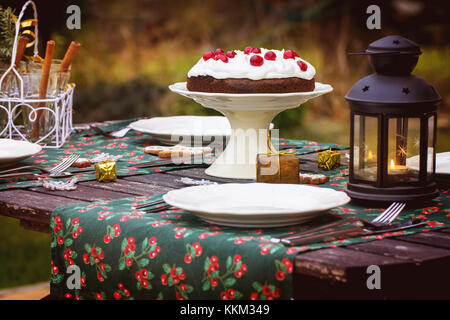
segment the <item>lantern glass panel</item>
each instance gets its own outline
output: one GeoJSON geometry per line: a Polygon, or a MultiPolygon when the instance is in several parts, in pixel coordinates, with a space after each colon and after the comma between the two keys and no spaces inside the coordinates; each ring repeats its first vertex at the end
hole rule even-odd
{"type": "Polygon", "coordinates": [[[378,123],[378,118],[374,117],[359,115],[354,115],[354,130],[353,168],[354,178],[356,179],[376,182],[377,178],[377,169],[378,123]]]}
{"type": "Polygon", "coordinates": [[[435,155],[434,142],[434,133],[435,117],[436,116],[432,115],[428,118],[428,133],[427,154],[427,180],[429,181],[433,180],[433,176],[435,169],[435,164],[434,162],[435,158],[434,153],[435,155]]]}
{"type": "Polygon", "coordinates": [[[393,184],[409,182],[419,182],[419,171],[411,169],[407,165],[407,159],[413,157],[417,158],[416,164],[419,169],[420,167],[420,118],[389,118],[389,124],[387,169],[388,177],[388,183],[393,184]]]}

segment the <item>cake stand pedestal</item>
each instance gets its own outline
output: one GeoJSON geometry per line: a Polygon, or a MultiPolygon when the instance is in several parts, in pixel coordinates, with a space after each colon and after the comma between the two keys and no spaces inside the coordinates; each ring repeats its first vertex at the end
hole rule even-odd
{"type": "Polygon", "coordinates": [[[310,99],[332,91],[332,86],[315,82],[315,91],[274,94],[237,94],[194,92],[187,90],[186,82],[174,84],[168,87],[172,91],[192,99],[205,107],[214,109],[220,112],[228,118],[232,130],[229,141],[224,151],[208,169],[204,172],[209,175],[223,178],[256,179],[256,154],[261,153],[275,152],[275,148],[267,138],[270,123],[276,115],[284,110],[296,107],[310,99]]]}

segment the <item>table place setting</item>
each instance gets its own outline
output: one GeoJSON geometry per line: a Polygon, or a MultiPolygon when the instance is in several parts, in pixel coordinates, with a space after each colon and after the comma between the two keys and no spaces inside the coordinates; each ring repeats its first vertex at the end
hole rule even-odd
{"type": "MultiPolygon", "coordinates": [[[[52,275],[51,289],[54,295],[63,296],[69,293],[63,285],[67,276],[62,271],[73,262],[81,267],[88,282],[79,290],[69,292],[81,299],[95,299],[98,292],[104,299],[112,299],[118,283],[123,283],[133,299],[219,299],[221,292],[231,289],[239,293],[237,297],[247,298],[257,293],[260,298],[266,298],[276,290],[282,300],[292,296],[291,286],[293,259],[297,253],[406,235],[448,226],[448,209],[450,202],[448,191],[444,192],[427,208],[407,208],[404,203],[394,203],[382,210],[358,205],[350,202],[343,190],[347,181],[346,177],[335,177],[323,187],[300,185],[253,184],[255,188],[266,188],[274,190],[281,188],[317,189],[317,193],[330,194],[330,190],[335,193],[337,198],[328,204],[329,210],[323,211],[328,205],[320,202],[321,209],[311,198],[307,201],[293,201],[293,210],[285,202],[290,192],[284,191],[285,198],[270,196],[267,200],[253,204],[251,199],[245,201],[254,190],[244,191],[249,184],[237,184],[238,190],[230,183],[182,188],[163,194],[65,206],[56,209],[52,214],[52,264],[58,271],[52,275]],[[203,188],[219,188],[216,193],[204,192],[203,188]],[[287,214],[282,227],[277,225],[284,214],[283,209],[287,214]],[[95,253],[105,255],[99,262],[95,262],[95,253]],[[265,285],[273,289],[264,293],[259,289],[265,285]],[[264,219],[276,211],[274,218],[276,222],[264,219]],[[112,270],[99,268],[101,264],[110,265],[112,270]],[[211,203],[208,197],[221,199],[211,203]],[[243,214],[242,219],[229,217],[243,214]],[[69,249],[73,257],[65,256],[69,249]],[[141,272],[146,272],[150,275],[144,278],[141,272]],[[214,271],[210,267],[218,263],[214,271]],[[221,188],[230,189],[228,194],[221,188]],[[192,288],[183,291],[184,286],[192,288]]],[[[311,194],[303,192],[303,199],[311,194]]]]}

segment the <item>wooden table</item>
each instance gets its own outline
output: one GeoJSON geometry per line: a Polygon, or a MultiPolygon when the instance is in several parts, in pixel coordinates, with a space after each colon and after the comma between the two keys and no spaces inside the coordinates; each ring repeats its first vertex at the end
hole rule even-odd
{"type": "MultiPolygon", "coordinates": [[[[435,231],[351,245],[344,247],[331,248],[301,253],[296,256],[293,282],[295,299],[386,299],[413,299],[418,298],[423,299],[450,298],[450,228],[435,231]],[[381,289],[368,289],[366,283],[371,274],[366,271],[369,265],[378,265],[381,271],[381,289]]],[[[51,213],[57,207],[69,204],[107,200],[142,195],[162,193],[185,186],[177,181],[180,177],[203,178],[221,182],[240,181],[206,176],[203,169],[194,168],[153,174],[123,177],[112,183],[99,183],[95,181],[80,182],[76,191],[50,191],[41,187],[0,191],[0,214],[20,220],[20,225],[26,229],[48,233],[51,213]]],[[[317,154],[300,155],[302,170],[313,171],[317,170],[316,160],[317,154]]]]}

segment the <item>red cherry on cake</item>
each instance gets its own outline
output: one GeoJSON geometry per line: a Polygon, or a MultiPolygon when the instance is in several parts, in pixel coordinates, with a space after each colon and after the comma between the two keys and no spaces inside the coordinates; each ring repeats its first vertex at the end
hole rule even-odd
{"type": "Polygon", "coordinates": [[[234,58],[236,54],[236,52],[232,51],[228,51],[226,54],[226,56],[230,58],[234,58]]]}
{"type": "Polygon", "coordinates": [[[253,55],[250,59],[250,64],[254,66],[259,66],[263,65],[264,61],[264,60],[261,56],[257,55],[253,55]]]}
{"type": "Polygon", "coordinates": [[[218,48],[213,52],[217,55],[222,54],[224,54],[224,50],[220,48],[218,48]]]}
{"type": "Polygon", "coordinates": [[[244,50],[244,54],[250,54],[254,48],[250,46],[246,47],[244,50]]]}
{"type": "Polygon", "coordinates": [[[209,59],[214,57],[215,54],[211,51],[212,52],[208,52],[204,54],[203,53],[203,57],[204,61],[210,60],[209,59]]]}
{"type": "Polygon", "coordinates": [[[297,63],[299,66],[301,70],[302,71],[306,71],[307,69],[307,64],[304,62],[300,60],[298,61],[297,62],[297,63]]]}
{"type": "Polygon", "coordinates": [[[218,56],[217,54],[217,58],[224,62],[224,63],[228,63],[228,57],[223,54],[219,54],[218,56]]]}
{"type": "Polygon", "coordinates": [[[267,51],[264,56],[265,59],[268,60],[276,60],[276,54],[272,51],[267,51]]]}
{"type": "Polygon", "coordinates": [[[260,48],[254,48],[250,51],[253,53],[261,53],[261,52],[260,48]]]}
{"type": "Polygon", "coordinates": [[[283,55],[284,59],[295,59],[295,57],[299,57],[299,55],[293,50],[286,50],[283,55]]]}

